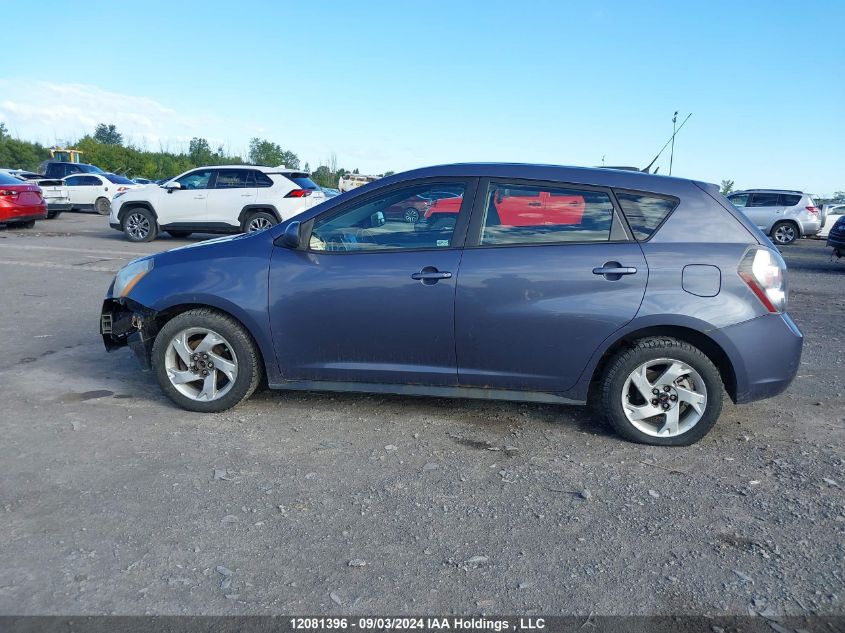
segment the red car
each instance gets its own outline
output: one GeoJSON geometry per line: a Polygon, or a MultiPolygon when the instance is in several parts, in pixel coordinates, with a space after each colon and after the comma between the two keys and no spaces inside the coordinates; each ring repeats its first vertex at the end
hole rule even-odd
{"type": "Polygon", "coordinates": [[[41,194],[41,190],[38,186],[24,182],[5,173],[0,173],[0,224],[15,225],[25,228],[32,228],[37,220],[47,218],[47,205],[41,194]]]}
{"type": "MultiPolygon", "coordinates": [[[[496,188],[493,192],[495,208],[499,216],[499,225],[508,226],[573,225],[582,223],[585,204],[583,196],[560,192],[523,188],[518,189],[496,188]]],[[[425,212],[425,217],[430,224],[438,224],[449,219],[453,222],[460,209],[463,198],[447,198],[434,201],[425,212]]]]}

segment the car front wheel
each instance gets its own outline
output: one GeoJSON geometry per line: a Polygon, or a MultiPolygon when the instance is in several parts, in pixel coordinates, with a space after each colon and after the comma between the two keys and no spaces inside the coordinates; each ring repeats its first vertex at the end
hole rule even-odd
{"type": "Polygon", "coordinates": [[[723,386],[718,370],[704,353],[690,344],[671,338],[650,338],[638,341],[633,347],[619,352],[609,362],[602,378],[602,407],[609,423],[623,438],[639,443],[667,446],[687,446],[701,439],[715,424],[721,411],[723,386]]]}
{"type": "Polygon", "coordinates": [[[201,412],[220,412],[233,407],[249,397],[255,390],[263,374],[258,351],[248,332],[234,319],[211,309],[194,309],[179,315],[167,322],[157,335],[152,349],[152,366],[160,387],[173,402],[187,410],[201,412]]]}
{"type": "Polygon", "coordinates": [[[122,222],[122,228],[125,235],[128,240],[134,242],[148,242],[154,240],[158,232],[158,228],[156,220],[152,213],[148,209],[140,208],[129,210],[124,216],[122,222]]]}

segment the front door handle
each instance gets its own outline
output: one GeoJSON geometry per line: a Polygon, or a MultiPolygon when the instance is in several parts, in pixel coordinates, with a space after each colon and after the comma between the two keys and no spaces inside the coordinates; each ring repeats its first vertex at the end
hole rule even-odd
{"type": "Polygon", "coordinates": [[[411,274],[412,279],[421,281],[424,285],[431,285],[436,283],[442,279],[449,279],[452,277],[452,273],[447,271],[439,271],[434,267],[426,266],[421,271],[411,274]]]}
{"type": "Polygon", "coordinates": [[[603,275],[608,280],[614,281],[619,279],[624,275],[631,275],[637,273],[637,268],[633,267],[627,267],[623,266],[618,262],[611,261],[603,263],[605,264],[601,267],[597,267],[592,270],[593,274],[598,275],[603,275]]]}

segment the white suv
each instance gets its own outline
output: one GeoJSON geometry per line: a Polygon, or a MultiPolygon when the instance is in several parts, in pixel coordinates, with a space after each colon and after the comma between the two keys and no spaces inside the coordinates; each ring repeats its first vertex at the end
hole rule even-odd
{"type": "Polygon", "coordinates": [[[308,173],[297,170],[246,165],[202,167],[188,171],[160,186],[147,186],[118,194],[112,201],[109,226],[123,232],[128,240],[135,242],[152,241],[162,230],[177,238],[186,237],[194,232],[211,233],[228,233],[249,232],[266,229],[303,211],[325,200],[325,194],[310,178],[308,173]]]}

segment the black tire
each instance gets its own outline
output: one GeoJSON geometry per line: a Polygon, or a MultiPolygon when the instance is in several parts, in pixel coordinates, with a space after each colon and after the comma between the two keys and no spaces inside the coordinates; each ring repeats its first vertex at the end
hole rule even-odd
{"type": "Polygon", "coordinates": [[[278,220],[272,213],[264,211],[257,211],[249,214],[244,221],[242,229],[244,233],[253,232],[260,230],[265,230],[278,224],[278,220]]]}
{"type": "Polygon", "coordinates": [[[35,220],[32,220],[24,222],[19,222],[12,224],[7,225],[10,227],[24,229],[30,229],[34,228],[35,224],[35,220]]]}
{"type": "Polygon", "coordinates": [[[185,312],[168,321],[155,338],[151,358],[153,371],[162,390],[174,403],[186,410],[207,413],[221,412],[234,407],[251,396],[263,377],[263,368],[257,347],[252,338],[242,325],[232,318],[213,309],[200,308],[185,312]],[[198,401],[185,396],[175,388],[168,377],[165,365],[165,356],[169,343],[180,331],[194,327],[200,327],[216,332],[229,342],[238,361],[238,374],[231,389],[218,399],[210,401],[198,401]]]}
{"type": "Polygon", "coordinates": [[[127,211],[121,221],[121,227],[127,239],[132,242],[148,242],[154,240],[158,233],[158,227],[156,219],[153,213],[148,209],[141,207],[136,207],[127,211]]]}
{"type": "Polygon", "coordinates": [[[181,239],[189,237],[193,233],[190,231],[178,231],[168,230],[167,233],[172,237],[177,239],[181,239]]]}
{"type": "Polygon", "coordinates": [[[601,378],[601,406],[606,419],[612,428],[622,437],[633,442],[662,446],[687,446],[696,442],[706,435],[715,424],[721,412],[723,399],[723,384],[718,370],[706,355],[697,348],[685,342],[670,337],[640,339],[633,347],[622,350],[609,360],[601,378]],[[681,361],[694,369],[703,380],[707,395],[707,401],[701,418],[686,432],[670,437],[656,437],[643,432],[631,423],[625,413],[622,404],[625,383],[632,372],[644,363],[662,358],[668,358],[681,361]]]}
{"type": "Polygon", "coordinates": [[[800,235],[800,231],[798,227],[794,222],[788,221],[780,221],[773,226],[770,235],[771,239],[775,245],[782,246],[791,244],[797,240],[800,235]]]}
{"type": "Polygon", "coordinates": [[[59,210],[54,210],[56,211],[48,211],[47,219],[55,219],[59,217],[63,211],[59,210]]]}
{"type": "Polygon", "coordinates": [[[94,206],[94,210],[100,215],[109,215],[111,211],[111,205],[109,200],[104,197],[100,197],[95,200],[94,206]]]}

